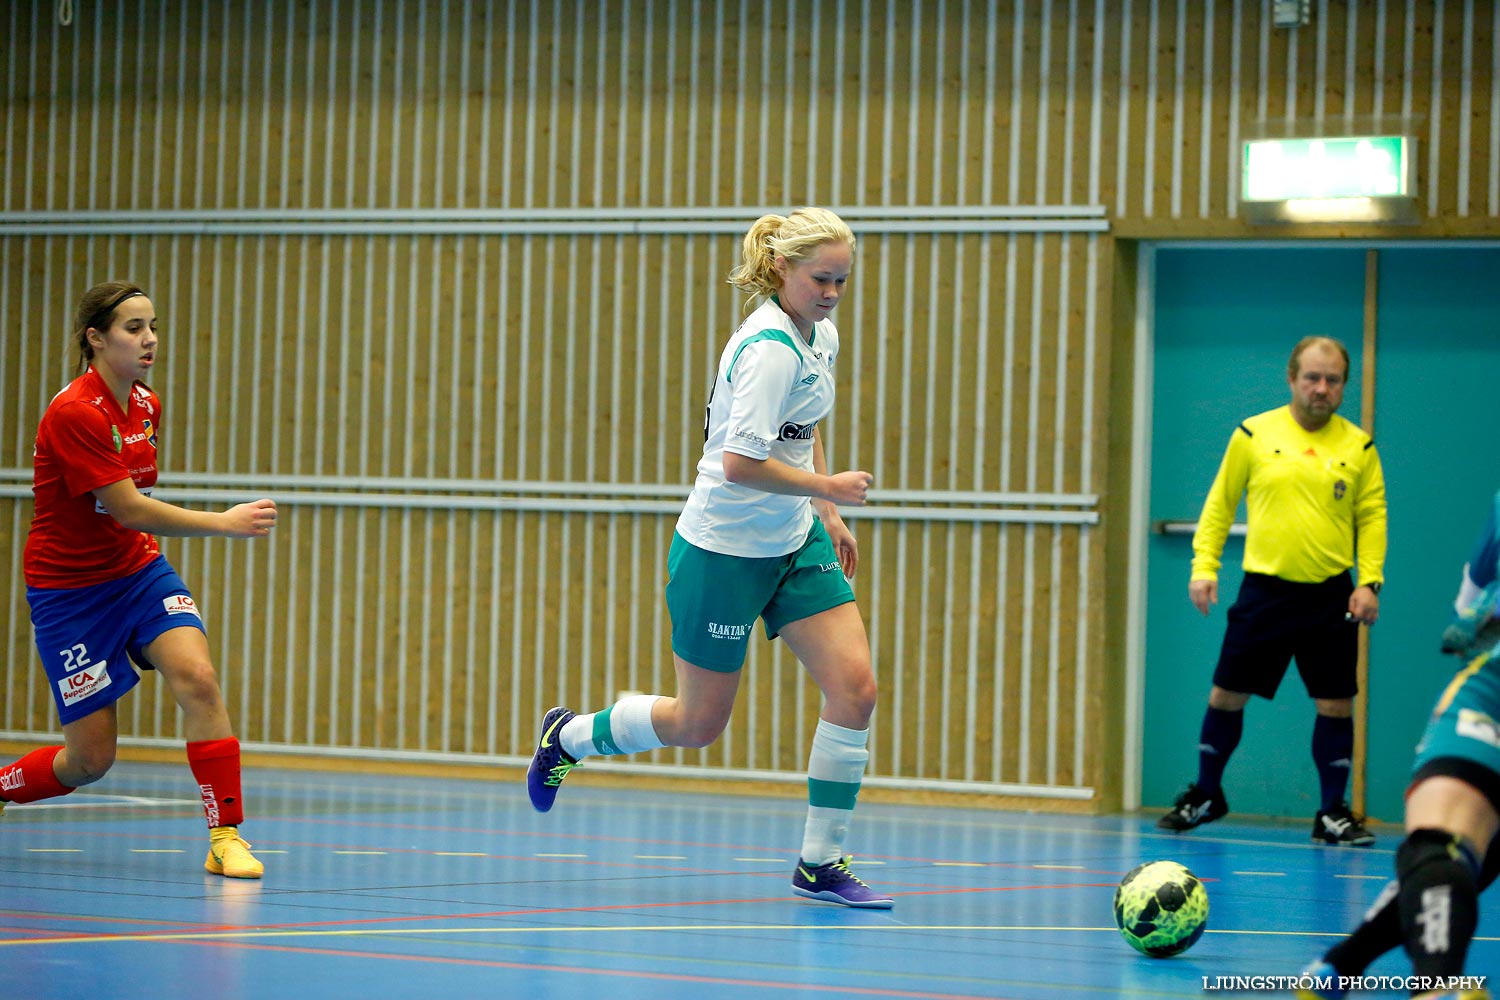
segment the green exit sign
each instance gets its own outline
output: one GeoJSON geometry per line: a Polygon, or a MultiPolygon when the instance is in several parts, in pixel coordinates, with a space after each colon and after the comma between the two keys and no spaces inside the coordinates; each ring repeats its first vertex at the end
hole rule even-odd
{"type": "Polygon", "coordinates": [[[1245,142],[1242,181],[1242,199],[1251,202],[1283,201],[1292,199],[1403,198],[1413,197],[1412,167],[1414,160],[1414,140],[1406,136],[1368,136],[1358,137],[1253,140],[1245,142]]]}

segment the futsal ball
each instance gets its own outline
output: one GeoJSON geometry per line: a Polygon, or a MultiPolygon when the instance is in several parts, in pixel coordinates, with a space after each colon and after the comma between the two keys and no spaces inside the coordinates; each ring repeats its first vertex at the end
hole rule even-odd
{"type": "Polygon", "coordinates": [[[1209,907],[1208,894],[1202,882],[1180,863],[1160,860],[1139,865],[1124,876],[1114,896],[1114,917],[1121,936],[1133,947],[1149,957],[1164,958],[1183,953],[1202,936],[1206,927],[1209,907]]]}

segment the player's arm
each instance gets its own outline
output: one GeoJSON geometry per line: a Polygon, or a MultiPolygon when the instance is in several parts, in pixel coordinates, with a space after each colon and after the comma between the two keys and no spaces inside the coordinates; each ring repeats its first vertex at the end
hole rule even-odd
{"type": "Polygon", "coordinates": [[[1360,492],[1355,501],[1354,510],[1359,578],[1361,588],[1373,583],[1383,583],[1383,566],[1388,547],[1388,519],[1386,489],[1381,461],[1372,442],[1367,447],[1367,454],[1360,485],[1360,492]]]}
{"type": "Polygon", "coordinates": [[[1241,425],[1233,433],[1214,480],[1206,497],[1193,538],[1194,555],[1189,586],[1190,601],[1204,616],[1217,601],[1218,570],[1221,566],[1223,548],[1248,480],[1251,453],[1249,432],[1241,425]]]}
{"type": "MultiPolygon", "coordinates": [[[[815,428],[812,441],[813,449],[813,460],[814,472],[818,475],[827,476],[827,465],[825,452],[822,442],[820,428],[815,428]]],[[[835,502],[822,498],[814,498],[813,503],[814,508],[826,525],[831,520],[843,523],[835,502]]]]}
{"type": "Polygon", "coordinates": [[[867,471],[848,471],[832,475],[799,469],[774,458],[757,459],[730,451],[726,447],[723,463],[726,480],[769,493],[810,497],[817,501],[856,506],[863,505],[873,478],[867,471]]]}
{"type": "MultiPolygon", "coordinates": [[[[726,480],[768,493],[809,497],[838,504],[863,505],[872,477],[866,472],[849,471],[834,475],[793,466],[770,456],[770,450],[780,431],[780,414],[798,376],[797,350],[773,338],[748,343],[736,356],[727,377],[732,388],[722,462],[726,480]]],[[[815,427],[815,465],[818,452],[815,427]]]]}
{"type": "Polygon", "coordinates": [[[266,536],[275,523],[277,514],[274,502],[267,498],[237,505],[225,511],[216,512],[189,510],[155,499],[140,492],[131,479],[127,478],[96,488],[92,491],[101,506],[118,522],[125,527],[155,535],[178,537],[220,536],[250,538],[266,536]]]}
{"type": "Polygon", "coordinates": [[[1366,456],[1353,511],[1354,515],[1358,585],[1350,595],[1347,618],[1366,624],[1374,624],[1379,618],[1379,585],[1383,584],[1383,565],[1388,545],[1386,492],[1381,463],[1374,445],[1372,441],[1366,445],[1366,456]]]}
{"type": "Polygon", "coordinates": [[[1493,588],[1500,575],[1500,494],[1492,500],[1484,525],[1469,560],[1465,565],[1454,607],[1456,613],[1463,614],[1469,611],[1478,603],[1484,591],[1493,588]]]}
{"type": "MultiPolygon", "coordinates": [[[[825,500],[814,500],[813,504],[833,544],[845,577],[852,580],[857,572],[858,560],[858,549],[856,539],[841,517],[835,504],[825,500]]],[[[826,474],[827,468],[825,453],[821,439],[821,428],[815,428],[813,440],[813,462],[816,473],[826,474]]]]}
{"type": "Polygon", "coordinates": [[[1464,566],[1458,595],[1454,603],[1455,617],[1443,633],[1440,647],[1442,652],[1457,654],[1466,661],[1500,643],[1500,624],[1496,620],[1496,606],[1500,599],[1500,494],[1491,503],[1484,525],[1469,561],[1464,566]]]}

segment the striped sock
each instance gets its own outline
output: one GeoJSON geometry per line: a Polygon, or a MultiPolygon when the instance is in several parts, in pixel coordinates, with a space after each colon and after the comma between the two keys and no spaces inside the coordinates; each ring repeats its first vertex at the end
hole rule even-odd
{"type": "Polygon", "coordinates": [[[632,695],[597,713],[576,716],[562,728],[559,737],[562,750],[576,761],[591,754],[612,755],[629,754],[661,748],[666,744],[658,737],[651,719],[652,708],[661,695],[632,695]]]}
{"type": "Polygon", "coordinates": [[[810,754],[808,775],[809,806],[801,852],[802,861],[815,865],[825,864],[840,858],[868,758],[868,730],[850,730],[819,719],[810,754]]]}

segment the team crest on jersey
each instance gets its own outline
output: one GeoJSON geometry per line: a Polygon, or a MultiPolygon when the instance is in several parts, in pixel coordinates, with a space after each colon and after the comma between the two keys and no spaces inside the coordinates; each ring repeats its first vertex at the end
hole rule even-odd
{"type": "Polygon", "coordinates": [[[1333,487],[1333,496],[1335,500],[1342,500],[1346,492],[1347,486],[1343,479],[1335,480],[1333,487]]]}
{"type": "Polygon", "coordinates": [[[152,420],[148,418],[143,418],[142,424],[147,442],[155,449],[157,445],[157,440],[154,425],[152,420]]]}

